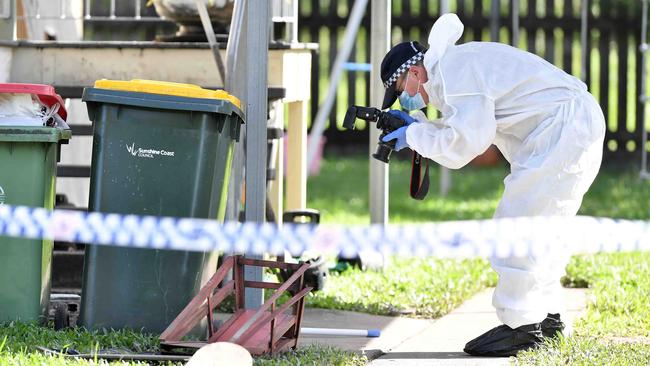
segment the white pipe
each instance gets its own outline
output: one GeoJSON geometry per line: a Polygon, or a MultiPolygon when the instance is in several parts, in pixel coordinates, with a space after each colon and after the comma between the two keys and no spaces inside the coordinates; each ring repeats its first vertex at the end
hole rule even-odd
{"type": "Polygon", "coordinates": [[[336,336],[359,337],[380,337],[381,333],[380,329],[370,329],[366,330],[348,329],[322,328],[309,328],[301,327],[300,331],[300,335],[305,336],[305,335],[318,336],[336,336]]]}
{"type": "Polygon", "coordinates": [[[298,29],[299,31],[298,22],[299,17],[298,8],[298,0],[292,0],[291,6],[292,10],[292,18],[293,20],[291,26],[291,35],[290,42],[295,43],[299,42],[298,41],[298,29]]]}
{"type": "MultiPolygon", "coordinates": [[[[353,7],[347,24],[342,48],[339,52],[335,60],[329,79],[329,86],[325,101],[318,111],[311,132],[308,143],[307,166],[311,166],[316,155],[318,148],[319,142],[323,132],[326,120],[329,115],[335,100],[338,86],[343,69],[343,65],[349,58],[352,49],[355,42],[359,26],[364,14],[368,0],[356,0],[353,7]]],[[[330,45],[331,48],[336,45],[330,45]]]]}
{"type": "Polygon", "coordinates": [[[86,19],[90,19],[91,17],[90,6],[91,8],[91,1],[89,0],[85,0],[85,17],[86,19]]]}
{"type": "Polygon", "coordinates": [[[115,0],[111,0],[110,3],[110,18],[115,18],[116,16],[116,4],[115,0]]]}
{"type": "Polygon", "coordinates": [[[67,15],[66,14],[66,1],[68,0],[61,0],[60,3],[60,19],[66,19],[67,15]]]}

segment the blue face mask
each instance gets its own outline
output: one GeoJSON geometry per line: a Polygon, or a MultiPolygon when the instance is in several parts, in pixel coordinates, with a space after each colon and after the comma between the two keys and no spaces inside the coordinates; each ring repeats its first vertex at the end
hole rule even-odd
{"type": "MultiPolygon", "coordinates": [[[[426,105],[422,96],[419,91],[420,85],[418,79],[418,86],[416,94],[414,96],[410,96],[405,90],[400,94],[399,99],[401,107],[409,111],[419,110],[425,107],[426,105]]],[[[408,82],[408,78],[409,74],[407,74],[407,84],[408,82]]]]}

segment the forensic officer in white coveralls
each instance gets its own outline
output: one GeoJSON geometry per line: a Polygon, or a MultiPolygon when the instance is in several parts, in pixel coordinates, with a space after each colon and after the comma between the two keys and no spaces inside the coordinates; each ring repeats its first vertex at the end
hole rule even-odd
{"type": "MultiPolygon", "coordinates": [[[[410,114],[395,110],[389,112],[406,120],[407,125],[386,136],[383,141],[396,140],[396,150],[408,147],[423,156],[451,169],[461,168],[486,150],[491,144],[495,144],[510,164],[511,172],[504,180],[505,190],[494,217],[537,216],[575,216],[580,206],[582,199],[598,173],[601,162],[605,123],[602,111],[584,83],[535,55],[503,44],[488,42],[472,42],[455,46],[463,33],[463,25],[455,14],[445,14],[434,23],[428,39],[429,50],[416,42],[404,42],[392,47],[381,64],[381,77],[386,89],[382,110],[388,108],[399,98],[402,108],[414,112],[410,114]],[[420,110],[428,104],[441,111],[443,118],[429,121],[420,110]]],[[[492,268],[500,275],[492,300],[502,324],[465,345],[465,353],[483,356],[510,356],[537,345],[546,337],[553,337],[565,330],[559,314],[563,311],[560,280],[569,258],[567,253],[553,253],[546,255],[491,259],[492,268]]]]}

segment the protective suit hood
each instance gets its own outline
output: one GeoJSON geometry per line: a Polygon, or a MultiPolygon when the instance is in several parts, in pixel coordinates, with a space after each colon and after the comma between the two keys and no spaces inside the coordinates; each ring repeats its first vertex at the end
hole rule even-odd
{"type": "Polygon", "coordinates": [[[444,104],[442,97],[443,93],[442,86],[442,81],[435,73],[436,65],[442,58],[449,48],[455,45],[462,35],[464,27],[456,14],[449,13],[441,16],[434,24],[428,37],[429,49],[424,55],[423,62],[428,75],[428,81],[423,86],[429,97],[428,103],[437,109],[442,111],[444,104]]]}
{"type": "Polygon", "coordinates": [[[461,37],[464,29],[464,26],[456,14],[448,13],[438,18],[431,30],[428,38],[429,48],[424,57],[424,63],[427,70],[431,70],[434,65],[440,60],[448,48],[449,47],[454,45],[461,37]]]}

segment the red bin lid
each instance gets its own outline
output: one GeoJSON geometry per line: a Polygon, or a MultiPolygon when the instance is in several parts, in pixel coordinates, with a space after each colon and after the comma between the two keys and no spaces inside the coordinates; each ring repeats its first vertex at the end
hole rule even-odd
{"type": "Polygon", "coordinates": [[[43,104],[51,108],[54,104],[58,103],[60,107],[57,113],[63,120],[67,120],[67,112],[65,108],[65,105],[61,97],[55,92],[55,88],[53,86],[41,84],[8,83],[0,83],[0,93],[19,93],[36,95],[43,104]]]}

